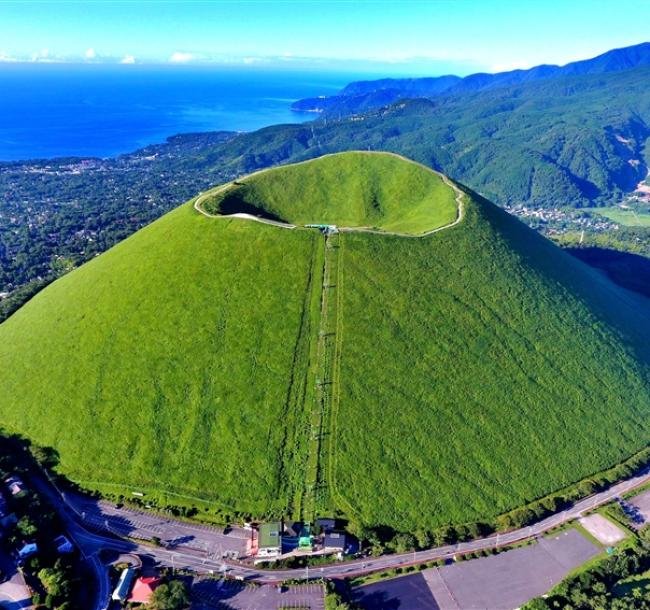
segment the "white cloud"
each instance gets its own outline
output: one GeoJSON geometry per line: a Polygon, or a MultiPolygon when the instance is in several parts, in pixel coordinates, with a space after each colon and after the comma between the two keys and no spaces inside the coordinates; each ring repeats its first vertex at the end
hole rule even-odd
{"type": "Polygon", "coordinates": [[[177,51],[172,54],[169,59],[169,63],[186,63],[192,61],[195,57],[190,53],[177,51]]]}
{"type": "Polygon", "coordinates": [[[49,61],[50,59],[50,54],[48,49],[43,49],[38,52],[32,54],[31,59],[31,61],[35,62],[44,61],[49,61]]]}
{"type": "Polygon", "coordinates": [[[4,52],[0,51],[0,63],[5,62],[15,62],[19,60],[9,55],[4,52]]]}
{"type": "Polygon", "coordinates": [[[93,48],[88,48],[86,52],[85,53],[85,58],[88,60],[93,60],[97,58],[97,54],[93,48]]]}
{"type": "Polygon", "coordinates": [[[126,55],[121,59],[120,63],[123,64],[134,64],[136,63],[136,59],[134,56],[130,55],[126,55]]]}

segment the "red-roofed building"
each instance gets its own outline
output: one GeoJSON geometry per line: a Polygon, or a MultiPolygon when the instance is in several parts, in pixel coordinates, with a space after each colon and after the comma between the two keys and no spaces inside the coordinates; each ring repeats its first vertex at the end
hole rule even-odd
{"type": "Polygon", "coordinates": [[[128,600],[129,602],[145,604],[150,602],[154,591],[162,582],[160,578],[154,577],[141,577],[136,580],[130,597],[128,600]]]}

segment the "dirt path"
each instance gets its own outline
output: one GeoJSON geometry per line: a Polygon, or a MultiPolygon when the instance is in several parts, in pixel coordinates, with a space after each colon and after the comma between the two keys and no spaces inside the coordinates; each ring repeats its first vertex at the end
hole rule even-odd
{"type": "Polygon", "coordinates": [[[195,199],[194,206],[195,210],[209,218],[217,218],[228,219],[237,218],[247,220],[251,220],[265,224],[287,229],[295,229],[296,225],[281,222],[254,216],[250,214],[242,213],[237,213],[229,215],[212,214],[206,211],[200,204],[207,198],[218,194],[227,189],[231,183],[227,183],[208,193],[200,195],[195,199]]]}
{"type": "MultiPolygon", "coordinates": [[[[337,227],[340,232],[357,232],[413,238],[422,238],[452,227],[460,223],[464,216],[463,191],[445,175],[423,164],[413,161],[395,153],[383,152],[355,151],[367,154],[387,154],[420,166],[440,176],[444,183],[455,192],[455,200],[457,208],[457,214],[454,221],[421,234],[412,234],[360,227],[337,227]]],[[[201,205],[206,198],[217,195],[230,187],[230,182],[197,197],[194,203],[195,210],[209,218],[218,218],[229,219],[236,218],[254,221],[286,229],[295,229],[297,225],[263,218],[244,213],[237,213],[229,215],[210,214],[201,205]]],[[[277,169],[284,166],[276,166],[251,173],[246,178],[277,169]]],[[[307,163],[315,159],[311,159],[294,164],[296,165],[307,163]]],[[[339,153],[332,153],[322,156],[326,157],[339,153]]]]}
{"type": "Polygon", "coordinates": [[[372,229],[360,227],[338,227],[339,231],[346,232],[361,232],[382,235],[386,235],[413,238],[421,238],[426,237],[438,232],[452,227],[460,223],[464,216],[464,208],[462,199],[464,194],[460,189],[443,174],[439,174],[445,184],[454,190],[455,194],[455,200],[457,207],[457,212],[456,219],[450,223],[420,234],[415,234],[396,232],[377,229],[372,229]]]}

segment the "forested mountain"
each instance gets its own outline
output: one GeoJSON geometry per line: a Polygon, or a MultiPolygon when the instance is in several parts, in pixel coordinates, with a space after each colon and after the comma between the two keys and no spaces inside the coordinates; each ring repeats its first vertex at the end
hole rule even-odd
{"type": "Polygon", "coordinates": [[[463,78],[452,75],[438,77],[412,78],[389,78],[370,81],[358,81],[350,83],[336,95],[302,99],[295,102],[291,107],[297,111],[319,112],[328,117],[339,117],[380,107],[403,99],[419,97],[432,98],[442,95],[455,95],[468,92],[474,92],[541,80],[591,74],[604,74],[633,68],[650,64],[650,43],[646,42],[634,46],[611,50],[596,57],[567,64],[563,66],[551,65],[541,65],[528,69],[521,69],[492,74],[488,73],[475,73],[463,78]]]}
{"type": "Polygon", "coordinates": [[[616,202],[647,176],[648,153],[646,142],[650,134],[650,67],[645,66],[626,71],[540,81],[456,96],[410,100],[352,117],[297,126],[272,127],[234,138],[205,156],[206,162],[244,172],[277,163],[296,160],[345,149],[381,149],[400,153],[440,170],[503,205],[517,203],[543,207],[566,206],[581,207],[616,202]]]}

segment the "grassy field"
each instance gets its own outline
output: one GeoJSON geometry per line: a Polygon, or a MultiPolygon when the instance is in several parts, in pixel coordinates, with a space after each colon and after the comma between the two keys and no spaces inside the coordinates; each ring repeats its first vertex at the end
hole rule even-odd
{"type": "Polygon", "coordinates": [[[310,223],[325,223],[348,227],[371,227],[399,233],[420,234],[453,222],[457,213],[453,190],[443,183],[441,177],[428,169],[413,163],[406,163],[395,155],[353,152],[327,156],[292,166],[266,170],[231,184],[230,188],[204,200],[202,204],[205,210],[213,213],[254,212],[260,210],[275,218],[302,225],[310,223]]]}
{"type": "MultiPolygon", "coordinates": [[[[326,248],[318,230],[279,228],[239,219],[207,218],[186,204],[46,289],[0,326],[0,418],[4,427],[59,451],[61,471],[86,486],[114,493],[136,491],[189,503],[203,501],[223,512],[302,516],[338,511],[365,526],[385,525],[401,531],[488,519],[625,459],[650,441],[650,339],[648,302],[619,288],[478,196],[467,195],[463,222],[423,239],[361,233],[340,233],[326,248]]],[[[455,219],[454,192],[435,174],[391,155],[348,154],[256,175],[245,195],[266,213],[297,223],[317,221],[420,233],[455,219]]]]}
{"type": "Polygon", "coordinates": [[[630,227],[650,227],[650,212],[647,207],[636,209],[624,209],[617,206],[611,207],[596,208],[594,212],[611,220],[619,224],[630,227]]]}
{"type": "Polygon", "coordinates": [[[365,524],[380,523],[402,530],[485,519],[520,505],[615,463],[647,443],[650,436],[648,382],[650,357],[647,325],[648,303],[621,290],[487,202],[467,203],[467,216],[462,224],[420,241],[349,233],[342,236],[342,338],[339,403],[333,451],[336,467],[332,485],[348,510],[365,524]]]}
{"type": "Polygon", "coordinates": [[[62,472],[92,487],[108,482],[128,485],[132,489],[169,489],[184,495],[215,500],[220,506],[261,514],[286,510],[294,462],[293,448],[302,413],[301,403],[310,337],[309,283],[312,266],[317,268],[321,242],[313,232],[282,232],[262,224],[237,221],[211,221],[186,204],[45,290],[0,327],[1,407],[3,425],[60,451],[62,472]]]}

